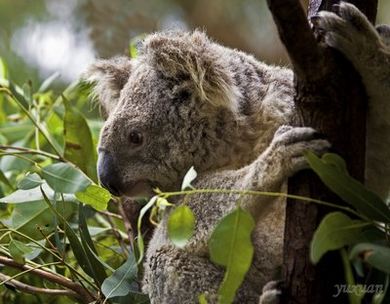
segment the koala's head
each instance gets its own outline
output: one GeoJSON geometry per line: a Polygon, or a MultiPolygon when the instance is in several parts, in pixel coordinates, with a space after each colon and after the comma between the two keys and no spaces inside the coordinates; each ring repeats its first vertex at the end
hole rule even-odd
{"type": "Polygon", "coordinates": [[[87,80],[95,82],[95,92],[107,117],[100,136],[98,170],[101,183],[116,195],[139,196],[150,195],[153,186],[165,190],[172,190],[178,188],[185,173],[192,165],[198,170],[206,170],[212,168],[213,164],[220,163],[219,156],[227,140],[222,136],[223,128],[229,128],[229,120],[233,125],[237,105],[236,88],[223,54],[226,50],[210,41],[202,32],[196,31],[192,33],[159,33],[148,36],[142,43],[137,59],[130,59],[125,57],[99,61],[92,66],[86,74],[87,80]]]}

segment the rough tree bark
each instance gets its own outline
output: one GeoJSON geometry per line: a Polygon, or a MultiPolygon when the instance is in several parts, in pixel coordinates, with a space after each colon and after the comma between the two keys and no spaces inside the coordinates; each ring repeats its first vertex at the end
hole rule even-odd
{"type": "MultiPolygon", "coordinates": [[[[367,98],[359,76],[348,61],[339,53],[318,43],[311,29],[299,0],[267,0],[281,39],[286,48],[292,63],[295,74],[296,95],[295,100],[299,115],[295,124],[303,126],[310,126],[325,134],[332,144],[335,150],[347,160],[350,174],[360,180],[364,180],[365,140],[365,127],[367,98]]],[[[293,200],[287,200],[283,274],[286,289],[282,303],[348,303],[347,299],[342,297],[334,298],[335,284],[341,284],[345,281],[342,266],[338,253],[328,254],[315,268],[309,261],[309,244],[314,231],[320,221],[329,209],[293,200]]],[[[301,172],[289,180],[289,193],[336,202],[338,200],[324,188],[319,180],[310,172],[301,172]]],[[[377,0],[350,0],[374,22],[376,13],[377,0]]],[[[336,0],[311,0],[309,6],[309,17],[324,9],[332,10],[332,5],[340,2],[336,0]]]]}

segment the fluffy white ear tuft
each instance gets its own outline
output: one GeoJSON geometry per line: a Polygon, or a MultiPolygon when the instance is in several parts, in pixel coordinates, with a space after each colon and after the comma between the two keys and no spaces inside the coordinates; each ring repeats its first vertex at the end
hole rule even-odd
{"type": "Polygon", "coordinates": [[[206,101],[215,106],[228,108],[234,112],[238,111],[238,99],[240,95],[239,91],[235,84],[227,62],[224,61],[226,49],[214,43],[202,32],[197,30],[193,32],[162,32],[149,35],[143,42],[140,53],[145,56],[147,61],[167,77],[178,78],[188,77],[191,80],[198,95],[201,100],[206,101]]]}
{"type": "Polygon", "coordinates": [[[124,57],[114,57],[116,58],[99,60],[90,66],[82,76],[82,80],[93,83],[93,95],[97,97],[103,109],[105,115],[108,115],[115,106],[117,102],[122,89],[127,82],[131,72],[131,62],[130,58],[124,57]]]}

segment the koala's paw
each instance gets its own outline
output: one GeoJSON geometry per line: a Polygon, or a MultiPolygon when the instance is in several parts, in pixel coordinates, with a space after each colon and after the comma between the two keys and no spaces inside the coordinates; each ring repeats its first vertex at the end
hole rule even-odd
{"type": "Polygon", "coordinates": [[[280,173],[284,176],[290,176],[299,171],[308,167],[307,161],[304,156],[304,152],[310,150],[319,155],[325,153],[331,146],[329,142],[325,140],[323,135],[319,133],[312,128],[306,127],[301,127],[281,126],[276,132],[269,148],[269,157],[271,157],[270,162],[275,166],[276,164],[280,165],[280,173]]]}
{"type": "Polygon", "coordinates": [[[264,286],[262,290],[262,294],[260,297],[259,304],[277,304],[281,303],[281,297],[282,293],[281,282],[279,281],[270,281],[264,286]]]}
{"type": "Polygon", "coordinates": [[[385,24],[376,26],[376,29],[378,33],[381,37],[383,42],[388,46],[390,46],[390,25],[383,25],[385,24]]]}
{"type": "Polygon", "coordinates": [[[366,64],[364,61],[370,60],[372,56],[377,50],[381,43],[380,37],[378,33],[365,16],[353,5],[342,1],[340,4],[334,6],[336,13],[325,11],[318,12],[318,15],[312,17],[311,20],[312,24],[323,34],[325,42],[330,46],[337,49],[343,53],[355,64],[359,63],[366,64]]]}

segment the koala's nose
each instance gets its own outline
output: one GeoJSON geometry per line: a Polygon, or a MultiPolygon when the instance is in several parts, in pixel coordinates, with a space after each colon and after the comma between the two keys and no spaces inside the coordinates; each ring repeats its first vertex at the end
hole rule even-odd
{"type": "Polygon", "coordinates": [[[118,172],[114,159],[111,154],[107,151],[99,151],[98,160],[98,173],[100,182],[103,187],[110,191],[110,193],[117,196],[121,196],[120,187],[121,181],[118,172]]]}

